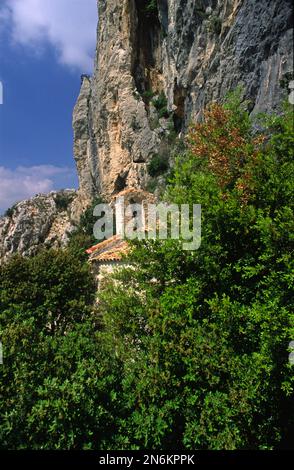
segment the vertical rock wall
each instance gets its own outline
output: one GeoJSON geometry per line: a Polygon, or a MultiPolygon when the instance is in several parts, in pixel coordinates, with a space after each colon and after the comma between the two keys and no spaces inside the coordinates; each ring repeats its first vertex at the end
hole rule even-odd
{"type": "Polygon", "coordinates": [[[285,95],[279,81],[293,68],[292,45],[292,1],[285,0],[158,0],[155,9],[149,0],[100,0],[99,5],[99,21],[96,66],[92,82],[83,83],[74,121],[76,132],[75,151],[82,192],[89,194],[99,190],[106,198],[127,187],[145,187],[147,179],[146,164],[158,150],[171,125],[179,132],[186,129],[191,119],[199,119],[204,106],[210,101],[221,99],[229,91],[240,85],[244,87],[246,98],[251,99],[251,112],[256,112],[276,109],[285,95]],[[166,96],[169,115],[162,116],[165,110],[156,108],[153,103],[162,93],[166,96]],[[84,112],[85,122],[80,128],[76,124],[84,121],[79,118],[84,112]]]}

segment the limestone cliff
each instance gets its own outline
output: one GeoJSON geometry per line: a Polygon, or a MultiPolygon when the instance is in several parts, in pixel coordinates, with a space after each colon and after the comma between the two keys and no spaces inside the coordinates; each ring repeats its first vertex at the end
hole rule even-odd
{"type": "Polygon", "coordinates": [[[74,146],[74,153],[79,181],[78,199],[85,205],[89,204],[89,203],[97,192],[98,175],[97,170],[98,167],[96,143],[92,131],[92,125],[91,104],[90,100],[91,96],[91,77],[83,75],[82,78],[82,83],[80,93],[73,114],[74,146]]]}
{"type": "Polygon", "coordinates": [[[80,171],[81,186],[89,195],[94,188],[107,197],[116,192],[131,186],[145,186],[147,181],[146,164],[154,153],[159,151],[165,136],[173,126],[178,133],[186,128],[191,119],[199,119],[204,106],[210,101],[221,99],[228,91],[239,85],[243,85],[246,97],[250,99],[252,113],[275,109],[281,101],[283,93],[279,83],[286,72],[292,71],[293,65],[292,50],[292,0],[110,0],[100,0],[99,5],[99,22],[97,56],[94,75],[91,82],[83,83],[78,107],[84,109],[88,124],[83,127],[83,141],[75,147],[78,166],[83,162],[84,171],[80,171]],[[81,105],[87,101],[87,106],[81,105]]]}
{"type": "Polygon", "coordinates": [[[79,220],[80,215],[97,193],[101,193],[106,199],[128,187],[145,188],[148,182],[147,165],[154,154],[168,152],[168,135],[183,133],[192,119],[199,119],[205,105],[212,100],[222,99],[227,92],[243,84],[245,97],[251,99],[251,113],[276,109],[287,92],[279,85],[286,73],[293,71],[292,40],[292,0],[100,0],[97,50],[93,77],[83,76],[81,90],[73,115],[74,141],[74,153],[79,179],[79,188],[65,210],[57,207],[54,194],[43,196],[18,204],[10,215],[0,220],[0,260],[15,252],[32,255],[40,245],[66,244],[67,234],[79,220]]]}
{"type": "Polygon", "coordinates": [[[40,247],[56,247],[65,246],[68,240],[68,237],[73,228],[73,222],[71,214],[71,206],[76,196],[76,192],[68,189],[63,191],[55,192],[45,195],[40,194],[34,197],[29,200],[20,202],[7,211],[6,216],[0,218],[0,263],[8,259],[12,254],[19,253],[26,256],[34,255],[40,247]]]}

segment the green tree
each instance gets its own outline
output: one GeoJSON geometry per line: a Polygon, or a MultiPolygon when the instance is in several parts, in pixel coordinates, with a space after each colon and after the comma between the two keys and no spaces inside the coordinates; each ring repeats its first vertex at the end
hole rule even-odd
{"type": "Polygon", "coordinates": [[[101,197],[96,197],[92,203],[85,211],[82,215],[78,226],[75,231],[71,234],[70,241],[68,246],[70,251],[76,256],[83,261],[87,260],[86,250],[93,245],[99,243],[99,240],[95,239],[93,232],[94,225],[97,220],[93,214],[94,208],[99,204],[104,203],[101,197]]]}
{"type": "Polygon", "coordinates": [[[125,271],[119,277],[120,283],[110,283],[101,297],[100,306],[109,340],[113,344],[124,368],[122,379],[123,394],[121,399],[124,411],[116,441],[119,448],[180,449],[268,449],[292,446],[293,422],[293,367],[288,364],[288,344],[294,336],[293,300],[293,109],[286,110],[283,116],[272,118],[260,136],[253,131],[248,114],[234,94],[224,106],[214,105],[206,114],[203,123],[193,126],[189,134],[187,152],[177,161],[166,196],[168,201],[178,203],[201,203],[203,212],[201,248],[195,252],[184,252],[179,242],[140,242],[134,248],[132,259],[135,269],[125,271]]]}
{"type": "Polygon", "coordinates": [[[111,410],[111,385],[116,374],[116,366],[111,353],[99,339],[98,333],[100,321],[93,307],[96,291],[96,287],[88,267],[67,250],[50,250],[30,259],[17,258],[0,268],[0,337],[3,345],[4,363],[0,368],[0,448],[5,449],[81,449],[102,448],[112,434],[116,419],[111,410]]]}
{"type": "MultiPolygon", "coordinates": [[[[0,337],[4,347],[4,364],[0,366],[0,442],[3,449],[264,449],[293,447],[292,437],[294,429],[293,368],[288,362],[288,344],[294,339],[293,288],[293,116],[291,107],[282,115],[263,118],[263,131],[258,135],[237,95],[233,94],[223,106],[215,105],[208,110],[202,123],[192,126],[187,139],[187,150],[177,160],[168,184],[165,200],[176,203],[202,204],[202,243],[199,250],[192,252],[182,250],[181,242],[172,240],[135,242],[130,259],[133,269],[125,269],[108,281],[95,306],[95,284],[81,253],[83,249],[79,241],[66,250],[46,251],[30,259],[16,258],[0,268],[0,337]]],[[[87,227],[92,229],[92,212],[88,213],[79,235],[87,235],[87,227]]]]}

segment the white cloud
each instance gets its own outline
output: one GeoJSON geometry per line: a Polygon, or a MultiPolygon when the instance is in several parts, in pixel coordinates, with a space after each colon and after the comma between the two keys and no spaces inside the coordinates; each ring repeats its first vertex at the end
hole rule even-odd
{"type": "Polygon", "coordinates": [[[51,165],[39,165],[41,166],[24,167],[20,166],[13,170],[0,166],[0,214],[4,212],[8,207],[12,206],[15,202],[29,198],[39,193],[47,193],[57,188],[72,186],[75,181],[75,168],[59,167],[51,165]]]}
{"type": "Polygon", "coordinates": [[[6,0],[6,5],[2,6],[0,13],[2,19],[10,24],[12,37],[15,43],[27,46],[38,52],[48,42],[54,46],[57,51],[60,63],[73,67],[77,67],[84,72],[91,72],[93,65],[93,57],[95,49],[97,20],[97,0],[6,0]],[[10,14],[6,15],[8,7],[10,14]]]}

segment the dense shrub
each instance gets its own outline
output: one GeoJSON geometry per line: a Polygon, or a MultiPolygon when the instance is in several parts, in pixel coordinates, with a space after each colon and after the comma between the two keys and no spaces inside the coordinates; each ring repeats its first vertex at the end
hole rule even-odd
{"type": "Polygon", "coordinates": [[[29,259],[16,258],[0,268],[0,335],[3,346],[4,361],[0,368],[0,416],[0,447],[7,449],[62,449],[91,446],[91,437],[100,432],[101,438],[111,420],[103,406],[103,387],[107,387],[111,374],[104,379],[102,374],[98,377],[94,370],[95,366],[93,362],[98,353],[98,345],[95,341],[95,332],[97,328],[97,321],[93,312],[93,303],[95,296],[95,285],[87,265],[82,263],[68,251],[60,251],[49,250],[29,259]],[[93,409],[92,404],[95,397],[101,396],[100,407],[93,409]]]}
{"type": "Polygon", "coordinates": [[[148,166],[148,173],[151,177],[155,177],[160,175],[166,172],[169,168],[168,159],[164,156],[158,154],[154,154],[148,166]]]}
{"type": "Polygon", "coordinates": [[[97,219],[93,214],[94,209],[98,204],[103,203],[103,199],[99,196],[94,199],[92,203],[85,211],[82,215],[78,226],[72,233],[70,238],[69,247],[70,250],[75,253],[75,255],[85,260],[87,255],[86,256],[85,250],[95,243],[99,243],[99,240],[95,239],[93,232],[94,225],[97,219]]]}
{"type": "Polygon", "coordinates": [[[213,15],[209,18],[208,23],[208,29],[209,31],[218,35],[221,33],[222,27],[222,22],[221,18],[215,15],[213,15]]]}
{"type": "Polygon", "coordinates": [[[154,98],[152,101],[152,102],[158,113],[159,117],[160,118],[164,118],[162,117],[168,118],[169,114],[167,107],[167,99],[164,93],[165,92],[161,92],[158,97],[154,98]]]}
{"type": "Polygon", "coordinates": [[[13,216],[15,208],[14,207],[14,206],[9,208],[5,211],[4,216],[5,217],[7,217],[11,218],[13,216]]]}
{"type": "Polygon", "coordinates": [[[157,17],[158,15],[158,9],[157,0],[144,0],[145,5],[144,10],[144,11],[148,18],[149,17],[157,17]]]}
{"type": "Polygon", "coordinates": [[[57,193],[54,199],[55,199],[55,203],[58,210],[62,211],[66,211],[68,208],[73,199],[73,194],[63,193],[57,193]]]}

